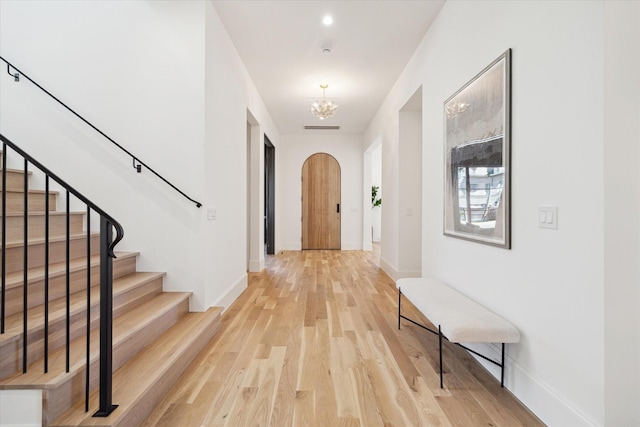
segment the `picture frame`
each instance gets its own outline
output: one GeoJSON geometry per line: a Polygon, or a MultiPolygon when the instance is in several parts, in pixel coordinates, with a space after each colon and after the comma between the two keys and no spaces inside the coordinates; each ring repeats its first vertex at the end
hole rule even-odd
{"type": "Polygon", "coordinates": [[[510,201],[511,89],[511,49],[508,49],[443,103],[444,120],[444,212],[443,231],[444,235],[509,249],[511,245],[510,214],[510,201]]]}

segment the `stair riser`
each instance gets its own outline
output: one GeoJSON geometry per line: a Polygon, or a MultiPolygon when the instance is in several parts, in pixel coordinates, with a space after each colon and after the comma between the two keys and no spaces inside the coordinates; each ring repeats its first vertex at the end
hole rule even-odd
{"type": "MultiPolygon", "coordinates": [[[[181,316],[188,312],[188,300],[185,300],[151,324],[135,333],[115,347],[113,351],[112,369],[113,373],[156,339],[169,328],[178,321],[181,316]]],[[[43,409],[43,419],[49,424],[80,399],[84,399],[85,391],[85,373],[82,369],[78,374],[71,378],[61,386],[55,389],[45,391],[43,398],[46,402],[43,409]]],[[[99,362],[97,361],[91,364],[90,373],[90,389],[92,390],[99,385],[99,362]]]]}
{"type": "MultiPolygon", "coordinates": [[[[20,283],[19,285],[6,290],[6,315],[9,316],[23,311],[23,287],[20,283]]],[[[44,303],[44,279],[38,279],[28,283],[28,307],[32,308],[44,303]]],[[[52,277],[50,275],[49,284],[49,300],[53,301],[66,295],[66,272],[52,277]]],[[[136,266],[136,258],[126,258],[121,260],[117,258],[113,261],[113,277],[116,279],[125,275],[135,272],[136,266]]],[[[82,291],[86,289],[87,281],[86,268],[70,272],[70,292],[73,293],[82,291]]],[[[91,267],[91,285],[94,286],[99,283],[100,271],[99,265],[95,265],[91,267]]]]}
{"type": "MultiPolygon", "coordinates": [[[[24,172],[12,170],[7,170],[6,174],[7,178],[7,190],[18,191],[24,191],[24,172]]],[[[0,168],[0,190],[2,189],[2,185],[3,179],[2,175],[2,171],[0,168]]],[[[1,156],[0,161],[1,163],[1,156]]]]}
{"type": "MultiPolygon", "coordinates": [[[[10,273],[23,270],[24,264],[23,258],[24,250],[21,245],[16,247],[7,247],[6,252],[6,272],[10,273]]],[[[45,243],[28,244],[28,268],[40,267],[44,265],[45,243]]],[[[49,263],[56,263],[66,261],[66,241],[49,242],[49,263]]],[[[70,240],[70,258],[73,259],[85,257],[87,252],[86,249],[87,242],[85,238],[74,238],[70,240]]],[[[91,236],[91,255],[97,255],[100,253],[99,248],[99,235],[91,236]]]]}
{"type": "MultiPolygon", "coordinates": [[[[12,192],[7,192],[6,198],[7,202],[7,212],[12,213],[20,213],[24,212],[24,193],[12,192]]],[[[45,211],[46,205],[46,198],[44,193],[29,193],[28,200],[28,212],[41,212],[45,211]]],[[[49,211],[56,211],[56,194],[50,192],[49,197],[49,204],[50,202],[49,211]]],[[[0,207],[1,209],[1,202],[0,207]]]]}
{"type": "MultiPolygon", "coordinates": [[[[158,277],[114,298],[113,304],[114,318],[124,313],[128,309],[138,306],[154,295],[161,293],[162,289],[163,277],[158,277]]],[[[0,353],[4,356],[0,360],[0,380],[22,370],[22,335],[12,341],[0,342],[0,353]]],[[[44,357],[44,326],[29,331],[28,336],[27,359],[29,363],[44,357]]],[[[49,321],[49,352],[66,345],[66,323],[65,316],[49,321]]],[[[86,308],[72,313],[70,320],[70,341],[86,334],[86,308]]],[[[93,304],[91,312],[91,329],[99,328],[99,313],[100,309],[97,304],[93,304]]],[[[96,295],[100,292],[98,288],[92,288],[92,295],[96,295]]],[[[50,318],[54,319],[54,313],[50,313],[50,318]]],[[[98,333],[97,329],[91,333],[98,333]]]]}
{"type": "MultiPolygon", "coordinates": [[[[24,217],[8,216],[6,221],[7,237],[7,243],[20,243],[24,241],[24,217]]],[[[45,215],[28,215],[28,239],[44,239],[45,235],[45,215]]],[[[66,236],[66,216],[62,215],[49,215],[49,238],[62,237],[66,236]]],[[[78,213],[71,213],[69,220],[70,224],[70,235],[79,234],[83,232],[83,226],[84,214],[78,213]]],[[[0,226],[0,237],[1,239],[2,231],[0,226]]]]}
{"type": "Polygon", "coordinates": [[[220,326],[219,320],[213,327],[205,328],[202,334],[194,342],[181,357],[178,363],[174,363],[171,367],[148,393],[141,398],[137,400],[135,406],[129,410],[125,416],[116,424],[112,427],[139,427],[151,413],[156,406],[159,405],[163,398],[173,385],[177,383],[180,377],[202,350],[206,346],[216,333],[220,326]]]}
{"type": "MultiPolygon", "coordinates": [[[[0,353],[4,356],[0,362],[0,379],[5,378],[13,374],[22,370],[23,342],[22,335],[9,343],[0,343],[0,353]]],[[[29,364],[44,357],[44,328],[28,332],[27,360],[29,364]]],[[[49,324],[49,350],[52,351],[66,344],[66,324],[65,319],[60,319],[49,324]]],[[[86,330],[86,311],[81,311],[72,315],[70,321],[70,341],[85,334],[86,330]]],[[[93,329],[99,325],[98,318],[98,314],[99,309],[92,309],[91,326],[93,329]]]]}
{"type": "Polygon", "coordinates": [[[126,293],[123,293],[114,298],[113,306],[114,304],[114,318],[118,317],[123,314],[134,309],[150,299],[154,296],[163,292],[163,277],[160,277],[137,287],[126,293]]]}
{"type": "Polygon", "coordinates": [[[113,280],[123,277],[136,271],[137,257],[128,257],[124,258],[116,258],[112,260],[113,264],[113,280]]]}

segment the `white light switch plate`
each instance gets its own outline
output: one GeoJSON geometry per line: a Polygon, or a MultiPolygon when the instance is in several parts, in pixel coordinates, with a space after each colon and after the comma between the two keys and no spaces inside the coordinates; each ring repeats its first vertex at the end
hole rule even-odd
{"type": "Polygon", "coordinates": [[[557,229],[558,227],[558,206],[538,206],[538,225],[540,228],[557,229]]]}
{"type": "Polygon", "coordinates": [[[217,216],[216,208],[214,207],[208,207],[207,210],[207,218],[209,221],[216,220],[216,214],[217,216]]]}

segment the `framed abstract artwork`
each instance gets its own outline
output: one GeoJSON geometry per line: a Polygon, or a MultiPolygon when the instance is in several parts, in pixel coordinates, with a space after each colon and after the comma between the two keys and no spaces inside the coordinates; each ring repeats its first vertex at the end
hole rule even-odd
{"type": "Polygon", "coordinates": [[[445,172],[444,207],[444,234],[450,236],[510,249],[511,245],[510,226],[510,175],[511,51],[510,48],[444,102],[444,168],[445,172]]]}

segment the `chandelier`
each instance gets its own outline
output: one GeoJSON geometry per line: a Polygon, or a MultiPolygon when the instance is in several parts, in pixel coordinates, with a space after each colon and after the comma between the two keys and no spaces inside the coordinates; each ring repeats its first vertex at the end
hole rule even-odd
{"type": "Polygon", "coordinates": [[[322,101],[317,101],[311,104],[311,108],[310,110],[314,116],[318,117],[321,120],[332,117],[335,113],[337,109],[338,105],[330,101],[327,101],[325,97],[325,91],[328,86],[327,84],[322,84],[319,86],[323,89],[323,94],[322,101]]]}

